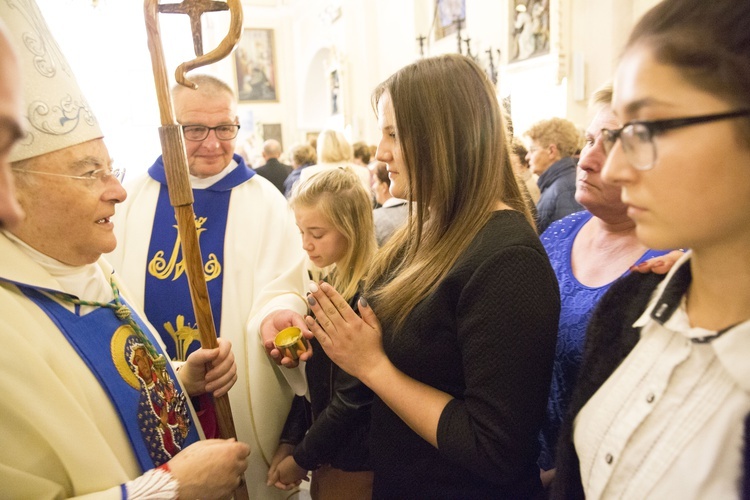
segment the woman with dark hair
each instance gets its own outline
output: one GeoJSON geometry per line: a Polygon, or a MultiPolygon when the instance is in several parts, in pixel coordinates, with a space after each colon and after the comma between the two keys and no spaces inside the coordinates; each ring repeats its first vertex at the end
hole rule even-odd
{"type": "Polygon", "coordinates": [[[543,496],[536,460],[539,450],[537,438],[547,398],[559,311],[559,296],[556,280],[511,166],[505,125],[494,89],[482,69],[470,59],[456,54],[421,60],[402,69],[378,86],[373,97],[382,133],[376,157],[387,164],[393,195],[414,203],[413,214],[378,253],[366,279],[364,297],[359,303],[360,318],[331,286],[311,284],[309,302],[318,323],[309,318],[307,323],[333,361],[374,390],[370,445],[374,479],[373,498],[533,498],[543,496]]]}
{"type": "Polygon", "coordinates": [[[750,3],[731,0],[666,0],[649,11],[634,28],[623,54],[614,81],[613,109],[623,127],[601,130],[608,157],[602,178],[619,186],[641,243],[652,248],[691,248],[665,276],[632,274],[613,286],[603,298],[590,324],[581,372],[559,443],[554,498],[750,498],[750,368],[750,219],[747,206],[750,195],[750,3]]]}

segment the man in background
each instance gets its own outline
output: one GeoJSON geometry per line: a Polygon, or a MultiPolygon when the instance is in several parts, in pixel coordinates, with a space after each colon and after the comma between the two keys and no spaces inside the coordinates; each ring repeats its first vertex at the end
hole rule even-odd
{"type": "Polygon", "coordinates": [[[264,142],[263,146],[262,155],[266,163],[262,166],[256,169],[256,173],[267,179],[283,194],[284,192],[284,182],[293,169],[292,166],[281,163],[278,159],[282,152],[280,143],[272,138],[264,142]]]}

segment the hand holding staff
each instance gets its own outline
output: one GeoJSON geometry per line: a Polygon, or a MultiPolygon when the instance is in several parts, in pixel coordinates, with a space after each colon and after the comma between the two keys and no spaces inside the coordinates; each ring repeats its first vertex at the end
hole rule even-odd
{"type": "MultiPolygon", "coordinates": [[[[189,182],[189,172],[182,129],[175,119],[170,95],[158,20],[158,13],[182,13],[190,15],[196,59],[181,64],[176,70],[175,79],[179,84],[192,88],[197,87],[185,77],[187,71],[215,62],[227,56],[240,40],[242,25],[242,8],[240,0],[215,1],[211,0],[185,0],[179,4],[160,5],[157,0],[144,0],[144,14],[162,125],[159,129],[170,201],[175,211],[192,302],[203,348],[215,348],[217,344],[216,332],[203,270],[203,265],[195,223],[192,189],[189,182]],[[203,56],[200,17],[202,13],[229,9],[231,14],[230,31],[217,48],[203,56]]],[[[221,438],[236,438],[228,395],[214,399],[221,438]]],[[[243,480],[235,493],[236,499],[248,499],[248,493],[243,480]]]]}

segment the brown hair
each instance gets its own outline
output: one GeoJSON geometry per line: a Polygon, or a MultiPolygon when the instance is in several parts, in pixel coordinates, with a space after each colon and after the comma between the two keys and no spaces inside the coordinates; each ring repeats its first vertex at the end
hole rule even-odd
{"type": "Polygon", "coordinates": [[[316,163],[317,159],[317,155],[315,150],[310,144],[300,144],[295,146],[291,150],[291,155],[293,163],[296,167],[300,167],[304,165],[311,165],[316,163]]]}
{"type": "Polygon", "coordinates": [[[353,144],[353,157],[361,159],[364,164],[369,164],[371,156],[370,151],[370,147],[364,142],[360,141],[353,144]]]}
{"type": "Polygon", "coordinates": [[[390,180],[387,169],[387,164],[383,162],[378,162],[373,169],[375,174],[377,178],[380,183],[385,183],[390,187],[390,180]]]}
{"type": "MultiPolygon", "coordinates": [[[[626,45],[625,51],[641,43],[649,48],[658,62],[676,67],[685,79],[697,88],[712,94],[742,109],[750,109],[750,18],[750,2],[733,0],[665,0],[658,4],[644,15],[634,28],[626,45]]],[[[746,144],[750,144],[750,118],[736,119],[739,134],[746,144]]]]}
{"type": "Polygon", "coordinates": [[[409,187],[408,198],[416,207],[409,217],[407,224],[390,239],[375,258],[366,290],[377,302],[379,318],[400,325],[415,306],[437,287],[480,230],[489,220],[499,200],[524,214],[533,228],[532,216],[518,186],[510,161],[506,127],[494,88],[483,70],[471,59],[454,53],[420,60],[400,70],[378,86],[373,95],[373,108],[386,93],[393,104],[396,132],[404,162],[407,167],[409,187]]]}

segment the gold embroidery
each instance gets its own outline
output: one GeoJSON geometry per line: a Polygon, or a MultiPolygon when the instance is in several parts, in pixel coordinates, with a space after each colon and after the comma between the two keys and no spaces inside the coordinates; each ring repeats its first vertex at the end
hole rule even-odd
{"type": "Polygon", "coordinates": [[[170,322],[165,322],[163,325],[174,341],[177,361],[186,361],[188,351],[193,342],[199,339],[200,335],[198,329],[185,324],[184,317],[183,315],[178,315],[175,322],[177,327],[176,330],[170,322]]]}
{"type": "Polygon", "coordinates": [[[207,261],[204,266],[204,272],[207,282],[219,276],[221,272],[221,265],[218,260],[218,259],[214,253],[210,253],[207,261]]]}
{"type": "MultiPolygon", "coordinates": [[[[185,271],[185,267],[184,258],[177,263],[177,259],[180,252],[181,241],[178,232],[168,262],[165,258],[165,252],[162,250],[157,251],[148,264],[148,273],[158,279],[163,280],[172,276],[172,281],[177,280],[185,271]]],[[[208,260],[204,265],[204,273],[206,281],[210,281],[218,277],[221,273],[222,267],[216,255],[211,253],[208,260]]],[[[199,240],[201,235],[207,229],[202,227],[208,218],[204,217],[197,217],[195,221],[199,240]]],[[[178,228],[175,224],[174,229],[178,228]]]]}
{"type": "Polygon", "coordinates": [[[125,346],[128,339],[135,334],[134,330],[128,325],[124,325],[117,328],[111,340],[110,345],[112,359],[117,370],[121,377],[132,387],[137,390],[141,388],[137,377],[130,366],[125,356],[125,346]]]}

